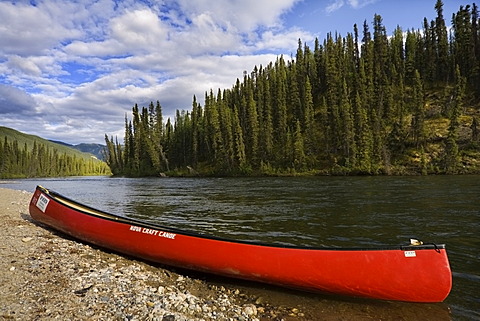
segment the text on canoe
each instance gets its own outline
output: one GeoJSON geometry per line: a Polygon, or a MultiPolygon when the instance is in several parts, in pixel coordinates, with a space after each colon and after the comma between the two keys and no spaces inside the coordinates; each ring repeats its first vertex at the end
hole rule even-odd
{"type": "Polygon", "coordinates": [[[140,233],[157,236],[166,238],[171,239],[175,239],[176,235],[175,233],[171,233],[157,230],[144,227],[142,227],[131,225],[130,227],[130,231],[138,232],[140,233]]]}

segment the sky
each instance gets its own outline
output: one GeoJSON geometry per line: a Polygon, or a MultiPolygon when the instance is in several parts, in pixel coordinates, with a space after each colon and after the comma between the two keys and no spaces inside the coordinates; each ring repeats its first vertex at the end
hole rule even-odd
{"type": "MultiPolygon", "coordinates": [[[[145,106],[158,100],[163,108],[164,119],[174,117],[176,110],[191,110],[193,95],[201,105],[206,91],[231,88],[244,71],[251,72],[255,66],[266,65],[281,55],[288,59],[295,53],[300,39],[312,48],[316,37],[322,42],[329,32],[345,35],[353,32],[353,25],[357,24],[361,33],[364,20],[371,26],[374,14],[380,14],[389,36],[398,25],[404,30],[421,29],[424,17],[430,21],[436,17],[435,0],[145,0],[28,0],[8,1],[0,0],[0,125],[45,138],[73,144],[86,143],[104,143],[104,135],[117,137],[123,142],[125,114],[130,118],[133,105],[145,106]]],[[[449,26],[453,12],[470,3],[456,0],[443,0],[445,20],[449,26]]]]}

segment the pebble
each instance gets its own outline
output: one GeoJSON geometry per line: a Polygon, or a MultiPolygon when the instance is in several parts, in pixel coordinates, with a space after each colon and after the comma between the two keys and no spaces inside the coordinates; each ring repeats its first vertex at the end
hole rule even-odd
{"type": "MultiPolygon", "coordinates": [[[[260,313],[267,315],[272,311],[261,306],[265,300],[246,295],[239,290],[221,286],[209,285],[203,281],[184,276],[134,260],[130,260],[118,255],[108,253],[74,241],[56,237],[47,241],[43,246],[46,250],[28,262],[28,269],[33,273],[40,273],[47,270],[66,277],[68,284],[63,285],[71,294],[66,297],[74,297],[79,303],[78,312],[93,320],[166,320],[184,321],[203,320],[234,320],[257,321],[260,313]],[[208,296],[201,290],[208,291],[208,296]]],[[[48,318],[53,319],[62,317],[59,311],[45,307],[45,311],[49,311],[48,318]]],[[[32,238],[26,237],[21,241],[30,242],[32,238]]],[[[13,265],[9,270],[14,271],[13,265]]]]}
{"type": "Polygon", "coordinates": [[[256,316],[257,314],[257,309],[255,305],[251,304],[245,304],[243,308],[243,312],[248,316],[256,316]]]}

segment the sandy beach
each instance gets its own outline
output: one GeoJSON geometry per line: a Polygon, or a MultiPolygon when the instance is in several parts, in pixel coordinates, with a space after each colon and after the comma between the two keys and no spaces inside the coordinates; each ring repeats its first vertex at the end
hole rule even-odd
{"type": "Polygon", "coordinates": [[[166,321],[179,320],[301,320],[309,319],[295,307],[274,307],[264,300],[236,288],[220,285],[170,269],[135,260],[70,239],[65,236],[33,222],[28,212],[28,206],[31,196],[29,192],[0,188],[0,218],[2,230],[0,245],[0,320],[162,320],[166,321]]]}

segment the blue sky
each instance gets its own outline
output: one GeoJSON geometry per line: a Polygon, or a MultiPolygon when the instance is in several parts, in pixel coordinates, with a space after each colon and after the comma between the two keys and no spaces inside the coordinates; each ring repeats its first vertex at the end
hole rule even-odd
{"type": "MultiPolygon", "coordinates": [[[[365,20],[371,25],[374,13],[381,15],[389,35],[399,24],[403,30],[422,28],[423,17],[433,20],[436,15],[434,8],[436,0],[222,0],[165,0],[161,1],[111,0],[32,0],[6,1],[0,0],[0,125],[9,127],[45,138],[72,143],[102,143],[105,133],[123,138],[124,115],[130,116],[132,105],[147,106],[150,101],[160,100],[165,117],[171,117],[177,109],[190,109],[193,95],[202,103],[205,91],[229,88],[243,75],[243,71],[251,71],[255,65],[266,65],[282,54],[288,57],[295,52],[299,38],[312,47],[316,36],[322,42],[328,32],[338,32],[344,36],[357,24],[360,31],[365,20]]],[[[470,2],[444,0],[444,15],[448,25],[454,12],[470,2]]]]}

